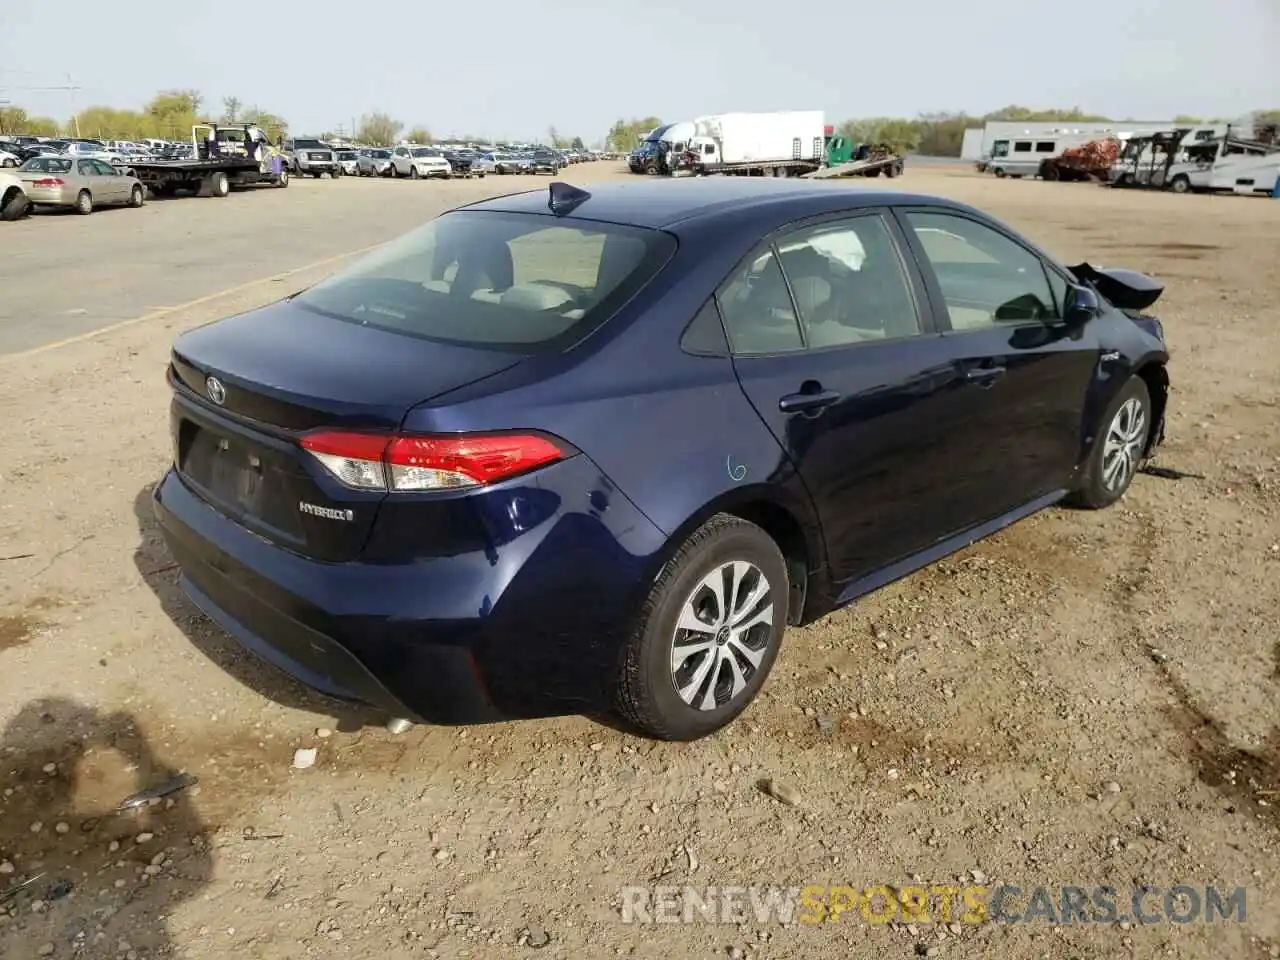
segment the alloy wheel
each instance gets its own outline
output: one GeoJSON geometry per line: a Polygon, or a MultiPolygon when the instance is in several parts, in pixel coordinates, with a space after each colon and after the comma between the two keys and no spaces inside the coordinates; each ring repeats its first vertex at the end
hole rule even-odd
{"type": "Polygon", "coordinates": [[[723,708],[741,695],[764,659],[773,634],[774,610],[771,586],[761,570],[752,563],[738,560],[723,563],[700,580],[682,606],[672,640],[670,663],[672,682],[679,696],[689,706],[705,711],[723,708]]]}
{"type": "Polygon", "coordinates": [[[1142,457],[1146,436],[1147,416],[1143,405],[1138,398],[1130,398],[1123,403],[1113,418],[1107,430],[1103,448],[1102,471],[1103,484],[1112,493],[1123,491],[1131,480],[1142,457]]]}

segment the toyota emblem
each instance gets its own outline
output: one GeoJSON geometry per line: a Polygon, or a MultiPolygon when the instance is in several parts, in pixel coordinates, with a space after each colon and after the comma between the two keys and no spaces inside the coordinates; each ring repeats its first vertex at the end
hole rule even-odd
{"type": "Polygon", "coordinates": [[[215,377],[211,376],[206,379],[206,388],[208,396],[215,404],[220,406],[224,404],[226,397],[226,391],[224,385],[215,377]]]}

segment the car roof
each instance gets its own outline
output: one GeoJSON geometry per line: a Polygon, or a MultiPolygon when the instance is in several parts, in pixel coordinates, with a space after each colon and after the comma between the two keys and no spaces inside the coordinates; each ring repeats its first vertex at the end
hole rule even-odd
{"type": "MultiPolygon", "coordinates": [[[[764,218],[774,212],[789,220],[831,212],[892,204],[932,205],[959,208],[964,206],[936,196],[859,188],[825,182],[754,177],[709,177],[705,178],[639,179],[633,182],[591,183],[578,187],[591,195],[564,218],[618,223],[667,230],[678,223],[756,207],[764,218]]],[[[547,214],[549,190],[541,189],[493,198],[466,205],[465,209],[499,212],[547,214]]]]}

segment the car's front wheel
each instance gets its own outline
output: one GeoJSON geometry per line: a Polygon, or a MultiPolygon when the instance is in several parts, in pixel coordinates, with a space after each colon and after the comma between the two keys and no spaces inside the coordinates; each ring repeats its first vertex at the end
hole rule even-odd
{"type": "Polygon", "coordinates": [[[1134,376],[1125,383],[1101,420],[1101,427],[1084,470],[1080,485],[1070,499],[1076,504],[1090,509],[1098,509],[1112,505],[1125,494],[1144,459],[1153,424],[1153,407],[1148,387],[1142,377],[1134,376]]]}
{"type": "Polygon", "coordinates": [[[684,741],[706,736],[729,724],[750,704],[764,683],[778,653],[786,624],[789,591],[787,567],[777,544],[761,527],[728,514],[717,514],[693,533],[679,548],[654,581],[622,660],[615,701],[620,717],[645,734],[659,739],[684,741]]]}

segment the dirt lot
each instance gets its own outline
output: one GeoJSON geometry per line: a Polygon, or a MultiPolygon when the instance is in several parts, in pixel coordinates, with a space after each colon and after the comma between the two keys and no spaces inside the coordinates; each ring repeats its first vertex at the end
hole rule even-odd
{"type": "Polygon", "coordinates": [[[1280,957],[1280,202],[1110,192],[1093,186],[985,180],[958,172],[916,168],[900,184],[965,199],[1004,217],[1064,256],[1147,270],[1170,283],[1160,311],[1175,351],[1169,439],[1160,463],[1194,475],[1180,480],[1140,476],[1122,506],[1099,514],[1056,510],[1023,523],[806,630],[792,631],[763,699],[726,733],[692,745],[650,744],[579,718],[468,729],[414,728],[399,738],[309,694],[242,654],[182,599],[149,515],[148,493],[170,456],[163,366],[173,333],[295,290],[333,268],[336,254],[383,240],[454,203],[512,183],[302,182],[287,190],[1,225],[0,239],[0,583],[0,888],[43,874],[0,907],[0,954],[11,957],[385,957],[799,957],[1280,957]],[[1248,887],[1245,924],[865,924],[854,911],[835,924],[629,925],[620,921],[618,888],[634,884],[946,884],[973,874],[986,884],[1248,887]],[[110,812],[122,797],[179,769],[199,775],[198,787],[135,815],[110,812]],[[793,788],[792,806],[761,792],[764,777],[793,788]],[[295,748],[319,748],[313,769],[290,769],[295,748]]]}

